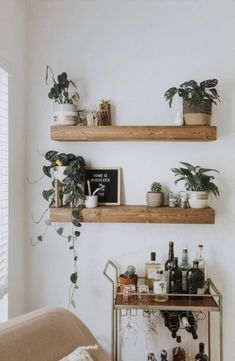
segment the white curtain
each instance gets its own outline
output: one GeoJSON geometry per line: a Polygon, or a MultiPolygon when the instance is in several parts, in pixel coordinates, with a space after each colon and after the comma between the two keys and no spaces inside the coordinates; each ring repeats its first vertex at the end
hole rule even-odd
{"type": "Polygon", "coordinates": [[[0,299],[7,293],[8,285],[8,73],[4,69],[0,68],[0,299]]]}

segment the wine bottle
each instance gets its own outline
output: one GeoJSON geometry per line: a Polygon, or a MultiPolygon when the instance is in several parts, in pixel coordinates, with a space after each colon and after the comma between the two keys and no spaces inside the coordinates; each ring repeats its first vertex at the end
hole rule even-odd
{"type": "Polygon", "coordinates": [[[206,264],[203,253],[203,245],[199,244],[201,245],[198,245],[197,257],[196,259],[199,263],[198,268],[202,270],[204,272],[205,278],[206,280],[206,264]]]}
{"type": "Polygon", "coordinates": [[[179,267],[178,266],[178,258],[176,257],[174,257],[174,263],[173,267],[170,271],[169,276],[169,293],[176,294],[181,294],[182,288],[182,273],[179,267]]]}
{"type": "Polygon", "coordinates": [[[160,357],[161,357],[161,361],[167,361],[167,351],[166,350],[162,350],[160,357]]]}
{"type": "Polygon", "coordinates": [[[195,361],[209,361],[209,357],[204,353],[204,343],[199,343],[199,353],[197,353],[195,357],[195,361]]]}
{"type": "Polygon", "coordinates": [[[165,264],[165,273],[167,285],[167,291],[169,294],[169,282],[170,282],[169,278],[169,274],[174,265],[174,242],[170,241],[169,244],[169,250],[168,259],[165,264]]]}
{"type": "Polygon", "coordinates": [[[157,361],[157,360],[154,353],[149,353],[148,355],[148,359],[146,360],[151,361],[157,361]]]}
{"type": "Polygon", "coordinates": [[[172,338],[176,338],[177,337],[177,333],[179,329],[180,326],[179,315],[178,311],[161,311],[162,317],[163,317],[165,326],[168,328],[171,333],[172,338]]]}
{"type": "MultiPolygon", "coordinates": [[[[173,361],[185,361],[186,359],[186,353],[184,347],[182,345],[176,344],[175,347],[174,346],[172,353],[173,351],[173,361]]],[[[179,336],[177,336],[176,341],[177,343],[181,343],[181,337],[179,336]]]]}
{"type": "Polygon", "coordinates": [[[150,257],[150,262],[146,262],[145,267],[145,275],[146,283],[149,287],[150,290],[153,290],[153,280],[157,278],[157,272],[158,270],[161,266],[161,264],[156,262],[156,254],[155,252],[151,252],[150,257]]]}
{"type": "Polygon", "coordinates": [[[182,293],[187,293],[187,272],[191,267],[191,265],[189,263],[188,252],[187,248],[184,248],[183,251],[182,260],[180,266],[180,267],[182,274],[182,293]]]}
{"type": "Polygon", "coordinates": [[[197,322],[192,312],[190,311],[186,312],[182,311],[184,312],[180,312],[180,318],[184,327],[186,331],[192,334],[193,339],[198,339],[197,330],[197,322]]]}
{"type": "Polygon", "coordinates": [[[193,263],[193,268],[189,269],[187,273],[187,292],[190,294],[204,294],[204,287],[205,279],[204,274],[202,270],[198,268],[198,262],[196,259],[193,263]]]}

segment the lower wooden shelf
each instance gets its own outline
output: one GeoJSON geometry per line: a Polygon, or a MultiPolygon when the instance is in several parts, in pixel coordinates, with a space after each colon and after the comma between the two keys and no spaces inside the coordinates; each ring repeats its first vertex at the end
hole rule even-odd
{"type": "MultiPolygon", "coordinates": [[[[215,224],[215,212],[212,208],[198,209],[183,209],[178,207],[174,208],[166,207],[162,207],[154,208],[143,205],[122,205],[120,206],[100,206],[92,209],[84,208],[81,213],[81,222],[106,223],[156,223],[189,224],[215,224]]],[[[70,222],[72,218],[71,208],[59,207],[61,208],[51,208],[50,218],[52,222],[70,222]]]]}

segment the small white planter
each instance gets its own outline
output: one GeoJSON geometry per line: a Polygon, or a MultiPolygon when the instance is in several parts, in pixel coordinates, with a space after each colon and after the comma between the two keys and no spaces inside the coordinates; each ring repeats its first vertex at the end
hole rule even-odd
{"type": "Polygon", "coordinates": [[[187,196],[190,207],[196,209],[200,209],[209,207],[208,206],[209,198],[209,194],[210,193],[201,191],[195,192],[197,191],[190,191],[192,192],[187,192],[187,196]]]}
{"type": "Polygon", "coordinates": [[[54,124],[57,125],[76,125],[78,120],[78,117],[77,106],[73,104],[62,104],[54,103],[53,106],[53,116],[54,124]]]}
{"type": "Polygon", "coordinates": [[[96,195],[92,196],[88,196],[87,194],[85,202],[85,207],[88,208],[96,208],[98,204],[98,196],[96,195]]]}
{"type": "Polygon", "coordinates": [[[67,175],[64,175],[64,172],[67,167],[65,166],[57,166],[55,167],[54,167],[53,171],[53,175],[55,179],[59,180],[61,183],[63,180],[66,176],[67,175]]]}

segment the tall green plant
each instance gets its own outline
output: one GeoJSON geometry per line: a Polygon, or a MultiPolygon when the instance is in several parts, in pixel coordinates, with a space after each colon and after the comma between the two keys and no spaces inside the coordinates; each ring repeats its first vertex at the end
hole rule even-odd
{"type": "Polygon", "coordinates": [[[179,162],[185,167],[175,168],[171,169],[175,176],[180,177],[175,181],[175,185],[176,184],[181,181],[184,181],[186,190],[191,191],[205,191],[214,194],[214,196],[219,196],[219,191],[217,186],[215,185],[213,181],[215,177],[210,175],[205,174],[209,172],[214,172],[219,173],[217,170],[213,169],[202,168],[199,166],[194,166],[186,162],[179,162]]]}
{"type": "Polygon", "coordinates": [[[54,75],[53,71],[51,67],[47,65],[46,72],[46,84],[48,84],[49,76],[51,80],[53,85],[50,90],[48,94],[49,99],[55,100],[53,101],[60,104],[75,104],[77,103],[79,99],[79,95],[77,91],[77,87],[75,83],[71,80],[68,80],[68,77],[66,72],[64,72],[58,75],[57,78],[54,75]]]}
{"type": "MultiPolygon", "coordinates": [[[[55,206],[55,187],[54,168],[57,166],[66,166],[66,170],[64,171],[64,175],[62,191],[62,199],[64,207],[72,207],[72,226],[70,234],[65,234],[63,227],[55,227],[56,233],[67,241],[69,245],[69,250],[73,251],[73,271],[70,275],[70,281],[71,283],[69,295],[69,306],[71,305],[75,307],[74,295],[75,291],[78,287],[78,271],[77,267],[78,261],[78,253],[76,247],[76,242],[80,234],[80,229],[81,225],[80,220],[80,213],[83,206],[83,201],[85,200],[85,196],[81,187],[84,181],[85,173],[85,162],[83,157],[72,154],[59,153],[59,152],[51,150],[45,154],[45,158],[49,163],[49,165],[44,165],[43,168],[44,175],[51,179],[51,187],[48,189],[42,192],[43,197],[49,204],[46,210],[36,223],[40,223],[42,219],[50,208],[55,206]]],[[[50,220],[46,220],[46,227],[43,233],[37,237],[37,242],[31,244],[35,245],[39,242],[42,242],[48,228],[51,224],[50,220]]]]}

